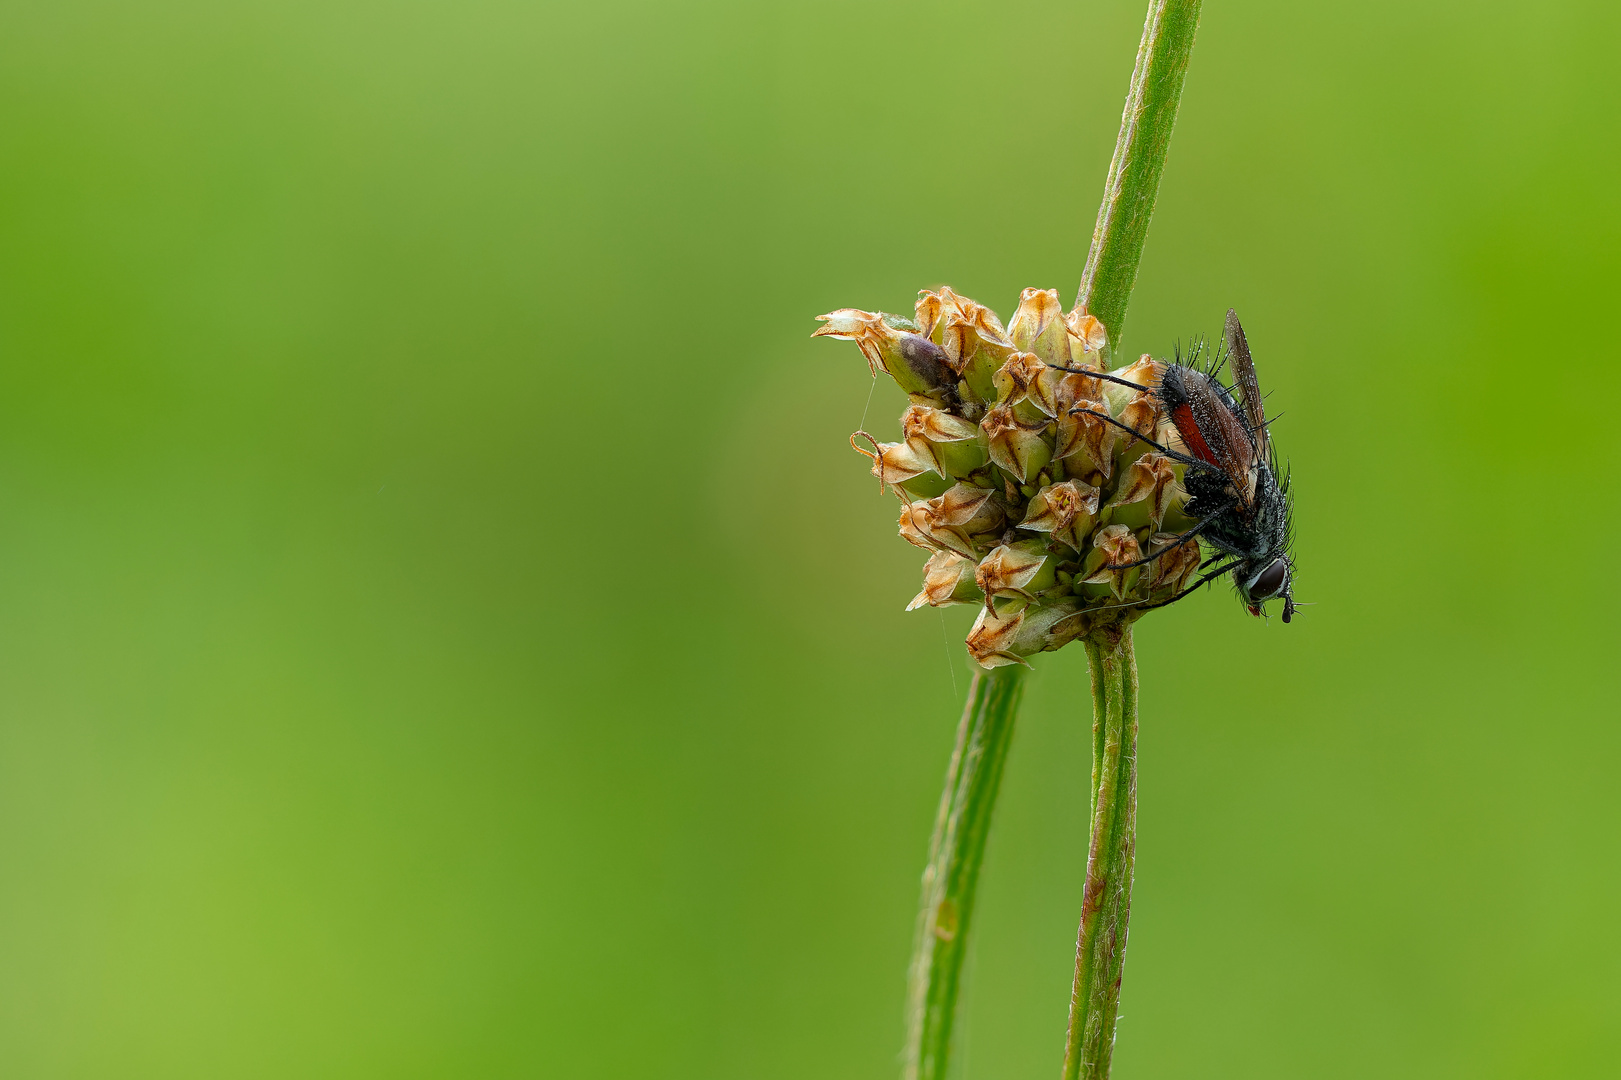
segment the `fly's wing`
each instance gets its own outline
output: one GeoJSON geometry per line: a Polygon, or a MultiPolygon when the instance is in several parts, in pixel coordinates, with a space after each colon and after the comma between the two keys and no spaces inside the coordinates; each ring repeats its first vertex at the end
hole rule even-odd
{"type": "Polygon", "coordinates": [[[1249,506],[1254,494],[1256,453],[1245,424],[1232,408],[1230,401],[1206,375],[1190,369],[1182,369],[1180,384],[1186,402],[1172,409],[1170,417],[1186,445],[1199,457],[1221,468],[1245,506],[1249,506]]]}
{"type": "Polygon", "coordinates": [[[1226,316],[1224,336],[1226,347],[1241,405],[1250,430],[1254,433],[1257,453],[1263,460],[1270,457],[1269,437],[1264,421],[1263,405],[1257,377],[1245,334],[1235,310],[1229,309],[1226,316]]]}

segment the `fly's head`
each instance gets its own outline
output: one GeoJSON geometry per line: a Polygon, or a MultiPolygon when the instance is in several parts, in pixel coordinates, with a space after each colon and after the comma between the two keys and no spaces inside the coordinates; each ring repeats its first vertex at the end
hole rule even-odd
{"type": "Polygon", "coordinates": [[[1261,617],[1265,601],[1282,596],[1284,603],[1282,616],[1284,623],[1289,623],[1294,613],[1291,588],[1291,564],[1288,556],[1280,553],[1270,558],[1257,561],[1240,568],[1241,573],[1235,573],[1238,591],[1250,614],[1261,617]]]}

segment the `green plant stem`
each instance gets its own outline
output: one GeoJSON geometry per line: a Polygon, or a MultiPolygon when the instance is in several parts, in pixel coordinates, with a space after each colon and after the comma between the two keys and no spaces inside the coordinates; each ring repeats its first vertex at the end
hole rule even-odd
{"type": "Polygon", "coordinates": [[[1076,303],[1104,323],[1110,348],[1117,351],[1171,138],[1200,14],[1200,0],[1151,0],[1120,128],[1076,303]]]}
{"type": "Polygon", "coordinates": [[[1093,704],[1092,755],[1092,767],[1088,822],[1096,815],[1098,794],[1104,750],[1105,719],[1107,707],[1104,678],[1103,654],[1090,639],[1085,644],[1088,661],[1093,704]]]}
{"type": "Polygon", "coordinates": [[[1064,1080],[1103,1080],[1109,1075],[1127,940],[1134,861],[1136,805],[1137,678],[1131,632],[1128,628],[1114,645],[1089,639],[1086,646],[1093,673],[1094,701],[1102,700],[1094,714],[1093,812],[1063,1075],[1064,1080]]]}
{"type": "Polygon", "coordinates": [[[922,879],[922,899],[910,976],[905,1080],[942,1080],[946,1075],[963,959],[966,953],[976,883],[1003,768],[1012,735],[1026,669],[1016,665],[976,671],[959,728],[931,841],[930,856],[922,879]]]}
{"type": "MultiPolygon", "coordinates": [[[[958,733],[923,879],[922,900],[910,977],[905,1080],[945,1080],[978,874],[1026,669],[1010,666],[976,673],[958,733]]],[[[1063,1077],[1106,1079],[1110,1068],[1128,924],[1135,832],[1136,670],[1129,627],[1115,642],[1087,642],[1094,701],[1094,748],[1089,855],[1063,1077]]],[[[1104,323],[1111,350],[1117,350],[1171,137],[1197,25],[1200,0],[1151,0],[1118,138],[1076,303],[1104,323]]]]}
{"type": "MultiPolygon", "coordinates": [[[[1135,844],[1136,792],[1137,677],[1130,627],[1116,639],[1087,641],[1094,705],[1091,810],[1088,857],[1063,1075],[1064,1080],[1106,1080],[1110,1071],[1128,931],[1135,844]]],[[[1076,304],[1103,322],[1112,354],[1119,351],[1124,321],[1168,153],[1199,18],[1201,0],[1151,0],[1076,304]]]]}

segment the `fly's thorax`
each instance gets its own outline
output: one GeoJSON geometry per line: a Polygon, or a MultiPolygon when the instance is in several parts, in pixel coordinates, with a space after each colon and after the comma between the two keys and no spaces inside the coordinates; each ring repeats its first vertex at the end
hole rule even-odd
{"type": "Polygon", "coordinates": [[[1252,614],[1261,614],[1261,605],[1272,598],[1285,598],[1285,622],[1292,613],[1291,586],[1292,568],[1286,552],[1288,540],[1288,506],[1286,494],[1270,466],[1264,463],[1258,467],[1255,497],[1246,514],[1240,516],[1237,528],[1221,538],[1231,545],[1231,553],[1242,558],[1233,571],[1233,580],[1240,596],[1252,614]]]}
{"type": "Polygon", "coordinates": [[[1257,468],[1256,484],[1253,502],[1253,526],[1257,539],[1257,549],[1273,556],[1281,555],[1288,544],[1288,499],[1275,473],[1267,463],[1261,462],[1257,468]]]}
{"type": "Polygon", "coordinates": [[[1231,487],[1225,475],[1212,469],[1189,466],[1184,471],[1184,485],[1189,495],[1186,513],[1193,518],[1202,518],[1214,512],[1223,504],[1231,501],[1231,487]]]}

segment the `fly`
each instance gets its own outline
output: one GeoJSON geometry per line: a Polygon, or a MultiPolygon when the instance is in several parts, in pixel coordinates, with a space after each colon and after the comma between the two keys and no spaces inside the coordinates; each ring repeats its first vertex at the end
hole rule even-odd
{"type": "Polygon", "coordinates": [[[1115,570],[1144,565],[1180,546],[1200,538],[1218,551],[1220,564],[1170,600],[1140,606],[1146,609],[1171,603],[1229,571],[1241,600],[1252,615],[1261,616],[1266,600],[1283,598],[1282,621],[1289,623],[1295,611],[1291,589],[1292,561],[1288,555],[1291,533],[1289,479],[1280,474],[1270,441],[1258,381],[1244,331],[1234,310],[1228,309],[1224,333],[1224,356],[1232,367],[1235,385],[1231,390],[1213,377],[1220,360],[1201,371],[1195,348],[1191,364],[1169,363],[1152,387],[1086,369],[1088,376],[1149,392],[1175,428],[1188,454],[1163,446],[1103,412],[1079,406],[1070,411],[1098,416],[1187,467],[1183,481],[1189,496],[1185,511],[1197,523],[1152,556],[1107,568],[1115,570]]]}

